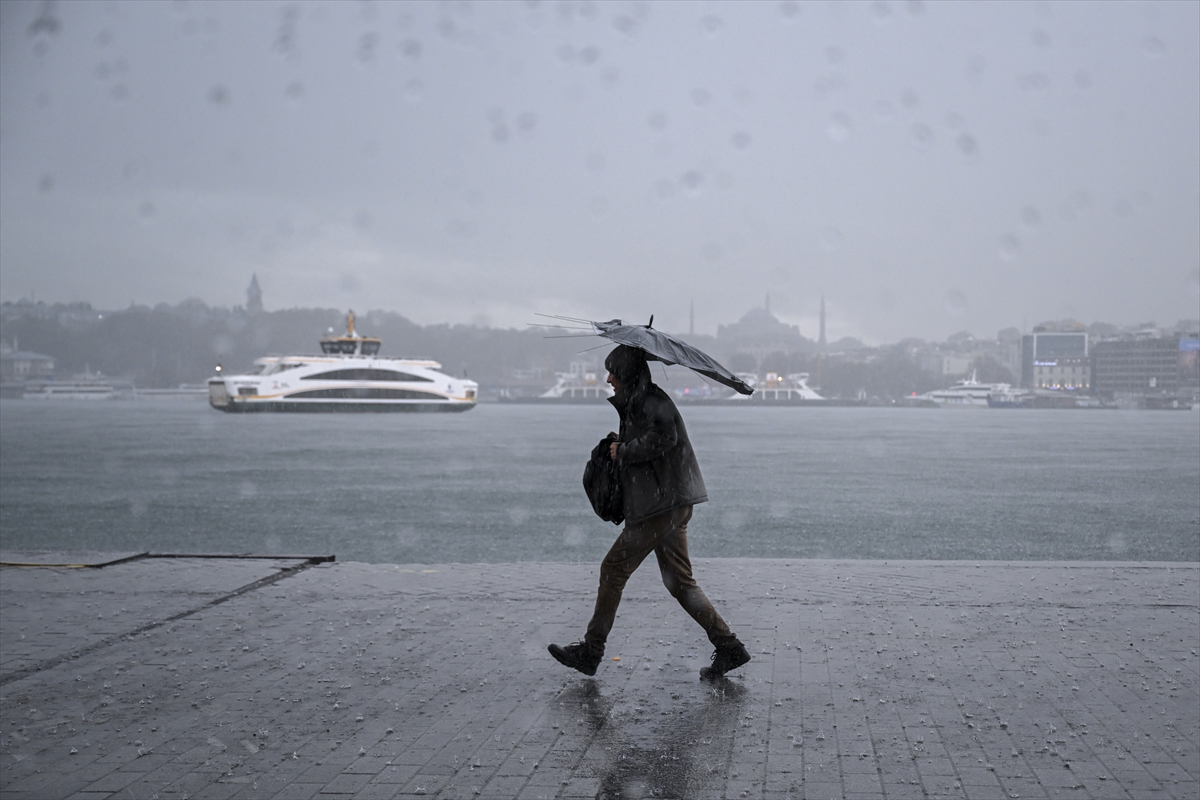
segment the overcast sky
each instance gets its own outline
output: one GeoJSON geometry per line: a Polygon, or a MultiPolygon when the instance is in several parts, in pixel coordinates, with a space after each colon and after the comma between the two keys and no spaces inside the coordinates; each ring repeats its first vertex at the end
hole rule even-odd
{"type": "Polygon", "coordinates": [[[686,332],[693,301],[697,332],[712,333],[770,297],[771,311],[815,339],[821,296],[828,304],[828,334],[886,343],[909,335],[938,340],[963,328],[981,336],[1057,318],[1169,324],[1200,315],[1200,8],[1196,2],[674,2],[5,2],[0,13],[0,300],[89,301],[106,310],[197,297],[212,305],[239,305],[255,272],[268,309],[304,306],[395,310],[420,323],[457,322],[522,327],[538,312],[641,321],[655,313],[657,327],[686,332]]]}

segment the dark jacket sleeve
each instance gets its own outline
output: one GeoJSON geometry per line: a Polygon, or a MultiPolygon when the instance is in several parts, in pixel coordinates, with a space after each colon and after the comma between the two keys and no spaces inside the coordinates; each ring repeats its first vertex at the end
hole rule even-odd
{"type": "Polygon", "coordinates": [[[672,449],[679,441],[673,411],[656,397],[650,396],[646,400],[641,410],[640,429],[635,438],[620,444],[618,451],[618,463],[631,464],[651,461],[662,456],[672,449]]]}

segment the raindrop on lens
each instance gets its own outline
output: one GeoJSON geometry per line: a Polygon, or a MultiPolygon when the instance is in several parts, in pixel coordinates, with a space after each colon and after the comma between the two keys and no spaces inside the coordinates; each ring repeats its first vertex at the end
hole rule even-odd
{"type": "Polygon", "coordinates": [[[707,15],[700,20],[700,29],[709,37],[715,37],[720,31],[723,25],[723,21],[719,16],[713,15],[707,15]]]}
{"type": "Polygon", "coordinates": [[[691,96],[692,102],[697,106],[704,106],[708,104],[711,98],[710,94],[707,89],[698,88],[691,91],[691,96]]]}
{"type": "Polygon", "coordinates": [[[968,59],[967,70],[967,78],[970,83],[975,84],[982,82],[986,69],[986,58],[975,54],[968,59]]]}
{"type": "Polygon", "coordinates": [[[797,0],[785,0],[779,3],[779,13],[785,21],[789,22],[795,19],[801,13],[801,7],[797,0]]]}
{"type": "Polygon", "coordinates": [[[952,316],[958,317],[962,316],[967,312],[969,305],[966,295],[959,290],[955,289],[947,292],[944,302],[946,312],[952,316]]]}
{"type": "Polygon", "coordinates": [[[935,133],[929,126],[923,123],[915,123],[912,127],[910,133],[910,140],[917,149],[922,151],[930,149],[933,145],[935,141],[935,133]]]}
{"type": "Polygon", "coordinates": [[[1000,238],[999,245],[999,252],[1002,258],[1007,261],[1011,261],[1015,260],[1022,250],[1022,245],[1020,240],[1015,234],[1009,233],[1004,235],[1000,238]]]}
{"type": "Polygon", "coordinates": [[[1022,75],[1018,79],[1018,85],[1024,91],[1035,94],[1043,94],[1050,90],[1050,80],[1048,76],[1041,72],[1033,72],[1022,75]]]}
{"type": "Polygon", "coordinates": [[[1027,227],[1037,227],[1041,221],[1041,215],[1037,208],[1031,205],[1027,205],[1021,212],[1021,220],[1027,227]]]}
{"type": "Polygon", "coordinates": [[[842,143],[850,139],[852,134],[852,121],[848,114],[841,112],[835,112],[830,118],[826,126],[826,132],[829,139],[835,143],[842,143]]]}
{"type": "Polygon", "coordinates": [[[956,147],[965,158],[972,159],[976,158],[979,154],[979,148],[978,143],[974,136],[965,132],[958,135],[956,139],[956,147]]]}
{"type": "Polygon", "coordinates": [[[826,227],[821,234],[821,244],[827,251],[832,252],[838,250],[843,245],[844,238],[840,230],[835,227],[826,227]]]}
{"type": "Polygon", "coordinates": [[[1142,43],[1142,52],[1148,58],[1154,59],[1161,58],[1164,54],[1166,49],[1164,43],[1157,36],[1151,35],[1145,38],[1142,43]]]}
{"type": "Polygon", "coordinates": [[[740,150],[745,149],[751,144],[751,138],[749,134],[743,131],[740,131],[733,134],[731,140],[734,147],[740,150]]]}

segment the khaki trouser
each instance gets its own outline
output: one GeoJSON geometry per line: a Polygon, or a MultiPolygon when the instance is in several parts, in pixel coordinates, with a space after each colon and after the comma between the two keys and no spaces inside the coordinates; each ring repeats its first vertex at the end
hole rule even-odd
{"type": "Polygon", "coordinates": [[[716,646],[738,641],[693,578],[687,544],[687,525],[692,515],[692,506],[685,506],[652,517],[634,525],[627,525],[622,531],[601,564],[599,587],[594,612],[583,641],[593,653],[602,654],[627,580],[651,552],[656,554],[664,585],[686,611],[705,631],[710,641],[716,646]]]}

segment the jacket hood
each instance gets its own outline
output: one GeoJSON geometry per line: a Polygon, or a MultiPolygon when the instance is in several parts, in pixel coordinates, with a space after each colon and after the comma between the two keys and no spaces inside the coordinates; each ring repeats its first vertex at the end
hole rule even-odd
{"type": "Polygon", "coordinates": [[[618,345],[608,355],[605,360],[605,366],[609,373],[613,374],[621,385],[635,383],[642,373],[649,374],[649,370],[644,350],[626,345],[618,345]]]}

